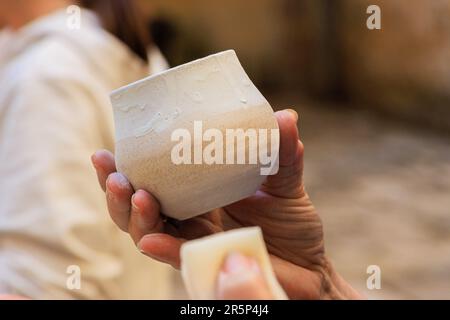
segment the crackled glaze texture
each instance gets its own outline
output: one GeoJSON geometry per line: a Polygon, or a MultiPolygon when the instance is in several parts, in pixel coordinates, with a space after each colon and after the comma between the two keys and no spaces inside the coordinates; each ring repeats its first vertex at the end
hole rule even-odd
{"type": "Polygon", "coordinates": [[[160,201],[162,212],[168,216],[182,220],[207,212],[212,209],[226,205],[247,197],[255,192],[266,177],[260,174],[261,164],[183,164],[175,165],[171,158],[171,151],[176,142],[170,141],[173,131],[180,128],[188,129],[193,137],[193,121],[202,121],[204,131],[210,128],[216,128],[225,134],[225,129],[277,129],[277,123],[270,105],[253,84],[243,69],[234,51],[229,50],[173,68],[164,72],[141,80],[110,93],[114,112],[116,136],[116,162],[118,171],[125,174],[135,189],[144,189],[149,191],[160,201]]]}

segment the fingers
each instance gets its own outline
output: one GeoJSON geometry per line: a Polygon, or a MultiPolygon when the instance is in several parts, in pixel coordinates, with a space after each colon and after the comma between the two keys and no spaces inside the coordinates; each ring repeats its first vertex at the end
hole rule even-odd
{"type": "Polygon", "coordinates": [[[136,243],[146,234],[158,232],[162,232],[164,224],[160,214],[160,206],[157,200],[149,193],[143,190],[139,190],[131,197],[131,209],[130,220],[128,226],[128,230],[135,243],[136,243]]]}
{"type": "Polygon", "coordinates": [[[144,254],[152,258],[161,262],[169,264],[176,269],[180,269],[180,248],[185,239],[176,238],[170,235],[161,233],[155,233],[153,234],[149,234],[145,236],[139,241],[138,246],[139,250],[144,254]]]}
{"type": "Polygon", "coordinates": [[[115,173],[116,169],[114,157],[112,153],[106,150],[99,150],[92,155],[91,160],[97,172],[98,179],[101,186],[106,193],[108,208],[111,218],[119,227],[122,231],[129,232],[136,243],[144,234],[160,230],[163,223],[159,217],[159,204],[152,195],[142,190],[138,190],[135,194],[133,189],[126,177],[119,173],[115,173]]]}
{"type": "Polygon", "coordinates": [[[128,232],[128,228],[130,215],[131,205],[131,198],[134,192],[132,187],[126,178],[126,177],[119,173],[113,173],[108,176],[106,183],[106,194],[108,210],[110,215],[112,219],[121,230],[128,232]]]}
{"type": "Polygon", "coordinates": [[[160,216],[160,209],[158,201],[149,193],[139,189],[135,194],[131,185],[125,176],[116,172],[115,160],[113,154],[106,150],[99,150],[91,158],[93,164],[97,172],[98,179],[101,186],[106,193],[107,203],[109,213],[112,219],[121,230],[128,232],[136,244],[145,234],[156,232],[161,232],[163,228],[163,222],[160,216]]]}
{"type": "MultiPolygon", "coordinates": [[[[200,238],[208,235],[223,231],[223,228],[218,224],[211,220],[211,215],[207,215],[199,216],[182,221],[177,221],[178,233],[179,235],[188,240],[200,238]]],[[[216,217],[213,218],[216,219],[216,217]]]]}
{"type": "Polygon", "coordinates": [[[99,150],[92,155],[91,160],[93,165],[96,170],[99,183],[103,190],[106,191],[106,181],[108,176],[112,173],[116,171],[115,161],[112,153],[106,150],[99,150]]]}
{"type": "Polygon", "coordinates": [[[226,259],[218,278],[216,292],[217,299],[226,300],[266,300],[274,298],[271,293],[265,281],[260,268],[255,260],[237,253],[231,253],[226,259]]]}
{"type": "Polygon", "coordinates": [[[280,132],[279,169],[276,175],[269,176],[263,186],[263,190],[275,196],[286,198],[296,198],[303,195],[304,191],[302,185],[303,161],[303,155],[304,149],[299,137],[297,126],[298,114],[294,111],[289,109],[281,111],[275,113],[278,123],[280,132]]]}
{"type": "Polygon", "coordinates": [[[292,109],[288,109],[274,113],[277,119],[280,132],[280,139],[279,162],[281,167],[285,166],[289,166],[293,164],[295,160],[295,154],[299,137],[297,125],[298,116],[296,112],[292,109]]]}

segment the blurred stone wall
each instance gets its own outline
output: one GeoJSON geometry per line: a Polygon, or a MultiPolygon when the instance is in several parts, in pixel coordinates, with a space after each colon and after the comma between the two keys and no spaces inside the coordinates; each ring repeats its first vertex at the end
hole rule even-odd
{"type": "Polygon", "coordinates": [[[165,16],[177,26],[179,36],[170,56],[174,65],[221,50],[234,48],[252,79],[267,92],[269,88],[317,98],[339,99],[349,102],[356,107],[373,109],[426,126],[450,130],[450,0],[245,0],[210,1],[206,0],[143,0],[153,8],[154,15],[165,16]],[[368,6],[374,4],[381,8],[381,30],[369,30],[366,25],[368,6]]]}
{"type": "Polygon", "coordinates": [[[372,107],[406,119],[416,120],[420,124],[450,129],[450,0],[434,0],[430,1],[416,0],[340,0],[336,13],[338,17],[336,27],[338,38],[338,54],[341,65],[343,87],[348,95],[354,102],[372,107]],[[377,4],[381,9],[382,30],[367,30],[365,10],[371,4],[377,4]]]}
{"type": "Polygon", "coordinates": [[[292,91],[300,91],[315,97],[335,97],[339,95],[340,75],[338,58],[336,54],[338,42],[335,33],[336,15],[334,10],[338,1],[320,0],[284,0],[282,6],[283,15],[280,24],[284,27],[280,36],[283,41],[279,59],[283,67],[283,73],[284,87],[292,91]]]}
{"type": "Polygon", "coordinates": [[[269,0],[233,0],[221,1],[199,0],[148,0],[144,1],[151,9],[153,16],[162,17],[172,22],[176,28],[177,36],[173,49],[170,55],[173,64],[177,64],[223,50],[230,49],[235,49],[245,68],[258,83],[272,83],[274,77],[278,79],[280,73],[277,61],[280,57],[282,27],[281,22],[281,8],[279,1],[269,0]]]}

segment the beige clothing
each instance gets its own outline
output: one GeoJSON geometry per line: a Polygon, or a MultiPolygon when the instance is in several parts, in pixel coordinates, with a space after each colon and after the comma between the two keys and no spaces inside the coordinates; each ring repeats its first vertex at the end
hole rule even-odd
{"type": "Polygon", "coordinates": [[[35,21],[14,33],[2,38],[0,45],[0,292],[20,294],[33,298],[168,298],[171,272],[167,267],[140,254],[129,237],[113,224],[107,212],[105,198],[90,162],[90,155],[99,148],[114,149],[112,112],[108,96],[111,90],[148,75],[148,67],[121,42],[103,30],[93,12],[81,11],[81,29],[70,30],[67,26],[66,11],[60,11],[35,21]],[[81,289],[70,290],[66,283],[73,284],[75,274],[67,274],[67,268],[73,265],[79,267],[81,272],[81,289]]]}

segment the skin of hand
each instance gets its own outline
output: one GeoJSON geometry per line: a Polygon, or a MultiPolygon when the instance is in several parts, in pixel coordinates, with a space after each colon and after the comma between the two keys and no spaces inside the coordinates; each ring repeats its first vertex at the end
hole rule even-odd
{"type": "Polygon", "coordinates": [[[161,213],[158,201],[149,193],[144,190],[134,190],[124,175],[117,173],[113,154],[104,150],[97,151],[91,158],[97,173],[100,185],[106,193],[108,208],[111,217],[118,227],[129,234],[141,252],[152,258],[179,268],[180,264],[180,247],[184,241],[235,228],[253,226],[257,225],[261,227],[275,273],[277,277],[290,299],[360,299],[360,295],[336,273],[325,253],[322,223],[304,188],[303,181],[303,160],[304,148],[299,136],[297,126],[298,116],[295,111],[288,109],[275,113],[280,132],[279,170],[276,175],[269,176],[260,188],[254,195],[225,207],[216,209],[206,214],[183,221],[167,218],[161,213]]]}
{"type": "Polygon", "coordinates": [[[219,274],[216,287],[216,299],[221,300],[270,300],[274,298],[267,285],[260,268],[256,260],[238,253],[233,252],[226,257],[219,274]]]}
{"type": "Polygon", "coordinates": [[[29,300],[28,298],[21,296],[5,294],[0,294],[0,300],[29,300]]]}

